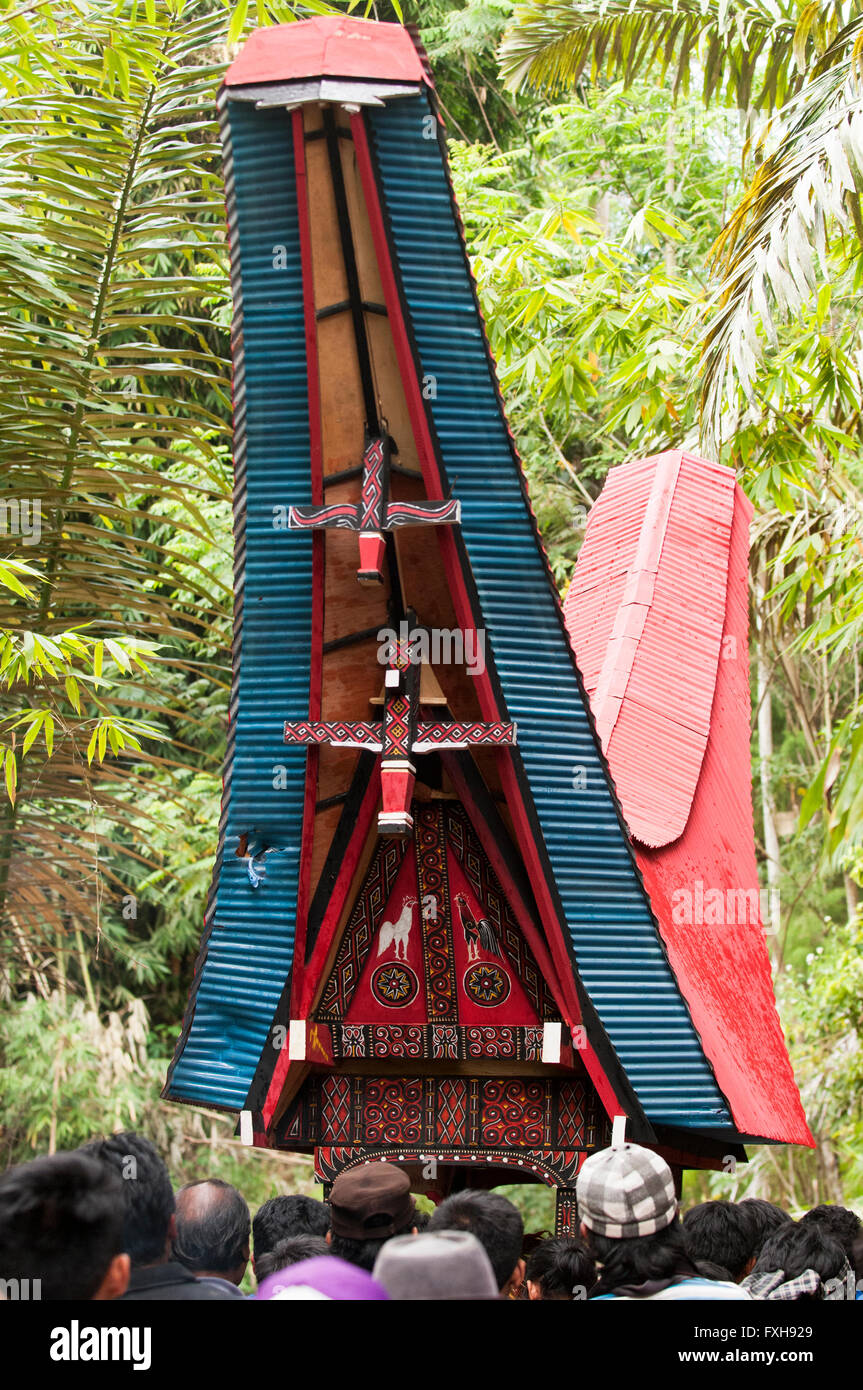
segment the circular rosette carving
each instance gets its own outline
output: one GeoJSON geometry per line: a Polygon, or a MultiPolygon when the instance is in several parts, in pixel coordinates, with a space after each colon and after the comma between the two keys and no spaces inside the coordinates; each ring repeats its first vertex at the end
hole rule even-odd
{"type": "Polygon", "coordinates": [[[508,998],[511,988],[510,976],[504,968],[496,963],[476,962],[467,969],[463,978],[463,988],[468,997],[475,1003],[483,1007],[496,1007],[508,998]]]}
{"type": "Polygon", "coordinates": [[[373,972],[370,983],[372,994],[379,1003],[389,1008],[400,1008],[408,1006],[415,999],[419,989],[419,982],[416,974],[411,967],[401,962],[390,962],[377,967],[373,972]]]}
{"type": "Polygon", "coordinates": [[[481,1106],[482,1144],[522,1147],[538,1147],[544,1142],[545,1088],[542,1082],[528,1082],[520,1080],[488,1080],[483,1084],[481,1106]]]}

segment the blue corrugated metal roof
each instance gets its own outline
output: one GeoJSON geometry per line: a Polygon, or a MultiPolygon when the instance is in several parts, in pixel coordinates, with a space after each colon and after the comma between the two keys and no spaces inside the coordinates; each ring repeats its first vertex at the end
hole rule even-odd
{"type": "MultiPolygon", "coordinates": [[[[623,835],[588,721],[495,389],[439,146],[424,136],[427,98],[418,95],[374,113],[371,123],[405,293],[424,371],[437,377],[437,397],[429,406],[453,492],[462,500],[464,536],[510,718],[518,720],[519,744],[582,977],[648,1117],[654,1122],[717,1129],[731,1124],[663,951],[623,835]],[[571,786],[576,766],[587,770],[587,788],[575,795],[571,786]]],[[[235,437],[238,607],[235,628],[235,680],[220,850],[203,951],[184,1037],[166,1090],[169,1096],[239,1109],[246,1098],[292,958],[303,803],[304,759],[284,756],[282,720],[307,717],[311,620],[311,538],[272,529],[273,506],[311,500],[303,304],[290,117],[283,111],[264,111],[223,101],[235,300],[235,437]],[[242,832],[287,852],[269,857],[265,882],[254,890],[235,848],[242,832]],[[274,767],[285,767],[285,787],[274,788],[274,767]],[[274,269],[274,248],[283,249],[284,268],[274,269]]]]}
{"type": "Polygon", "coordinates": [[[582,979],[643,1107],[652,1123],[732,1130],[731,1120],[669,966],[620,824],[586,713],[498,397],[439,144],[429,137],[431,108],[425,92],[368,113],[404,293],[423,373],[436,379],[436,396],[427,402],[451,488],[462,504],[462,531],[509,717],[517,721],[519,746],[582,979]],[[586,787],[576,792],[572,781],[578,768],[585,769],[586,787]]]}
{"type": "Polygon", "coordinates": [[[235,619],[233,725],[226,771],[223,831],[204,957],[193,988],[193,1014],[168,1083],[169,1096],[241,1109],[292,961],[306,760],[284,755],[283,720],[308,717],[312,587],[310,538],[273,529],[273,507],[311,500],[304,318],[291,119],[286,111],[260,112],[245,104],[228,103],[225,148],[235,300],[234,360],[237,580],[238,597],[235,619]],[[250,884],[246,862],[234,854],[242,833],[287,852],[268,856],[265,881],[255,890],[250,884]]]}

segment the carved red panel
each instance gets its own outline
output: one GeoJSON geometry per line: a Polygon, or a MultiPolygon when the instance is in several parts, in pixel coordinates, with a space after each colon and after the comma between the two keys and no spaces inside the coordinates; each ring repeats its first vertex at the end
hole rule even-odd
{"type": "Polygon", "coordinates": [[[543,1081],[486,1079],[482,1084],[480,1108],[480,1140],[483,1145],[497,1146],[502,1144],[515,1146],[536,1147],[549,1142],[549,1084],[543,1081]]]}
{"type": "Polygon", "coordinates": [[[469,1082],[463,1078],[449,1078],[441,1081],[438,1088],[438,1100],[436,1137],[439,1144],[456,1145],[467,1142],[469,1111],[469,1082]]]}
{"type": "Polygon", "coordinates": [[[434,805],[417,804],[414,839],[424,939],[424,956],[428,1017],[431,1022],[457,1021],[457,1005],[445,840],[441,815],[434,805]]]}
{"type": "Polygon", "coordinates": [[[323,1021],[337,1020],[345,1016],[405,854],[405,845],[399,841],[381,839],[362,890],[354,907],[332,972],[328,981],[316,1016],[323,1021]]]}
{"type": "Polygon", "coordinates": [[[392,1143],[419,1143],[422,1139],[423,1103],[423,1083],[421,1078],[367,1078],[362,1099],[362,1126],[365,1143],[373,1145],[392,1143]]]}
{"type": "Polygon", "coordinates": [[[320,1130],[322,1138],[329,1143],[337,1143],[346,1142],[351,1136],[352,1123],[351,1108],[351,1079],[334,1073],[322,1078],[320,1089],[320,1130]]]}

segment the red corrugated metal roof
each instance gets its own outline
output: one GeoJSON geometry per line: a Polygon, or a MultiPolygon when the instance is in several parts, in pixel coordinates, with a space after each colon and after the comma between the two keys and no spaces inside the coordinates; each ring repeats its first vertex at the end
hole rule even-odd
{"type": "Polygon", "coordinates": [[[566,618],[645,883],[668,956],[704,1048],[741,1134],[791,1143],[812,1144],[789,1061],[773,995],[770,965],[759,911],[755,910],[758,888],[752,816],[748,660],[748,524],[753,510],[729,470],[677,451],[614,469],[590,515],[586,536],[565,605],[566,618]],[[624,623],[639,636],[633,644],[627,682],[618,681],[621,659],[611,667],[607,653],[624,623]],[[680,826],[674,843],[646,846],[636,827],[672,824],[680,826]],[[637,607],[648,593],[647,612],[618,614],[616,609],[637,607]]]}
{"type": "Polygon", "coordinates": [[[407,30],[398,24],[381,23],[355,18],[322,16],[292,23],[257,29],[251,34],[234,63],[228,68],[224,81],[229,86],[279,81],[284,82],[324,76],[363,79],[377,79],[393,82],[419,82],[427,80],[421,59],[407,30]]]}
{"type": "Polygon", "coordinates": [[[601,738],[615,773],[618,791],[633,835],[647,845],[659,846],[677,839],[686,823],[707,743],[724,615],[728,546],[734,502],[734,474],[677,450],[611,470],[601,497],[591,511],[582,552],[564,607],[565,615],[590,608],[590,622],[579,658],[601,738]],[[697,599],[694,604],[681,604],[681,585],[697,599]],[[704,468],[709,470],[711,487],[701,487],[704,468]]]}

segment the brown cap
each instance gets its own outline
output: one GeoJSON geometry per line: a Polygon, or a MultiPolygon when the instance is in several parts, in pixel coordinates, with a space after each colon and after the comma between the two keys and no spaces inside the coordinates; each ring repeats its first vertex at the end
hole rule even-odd
{"type": "Polygon", "coordinates": [[[345,1172],[336,1179],[330,1195],[333,1235],[357,1240],[382,1239],[404,1230],[414,1214],[415,1207],[407,1174],[393,1164],[375,1161],[345,1172]]]}

